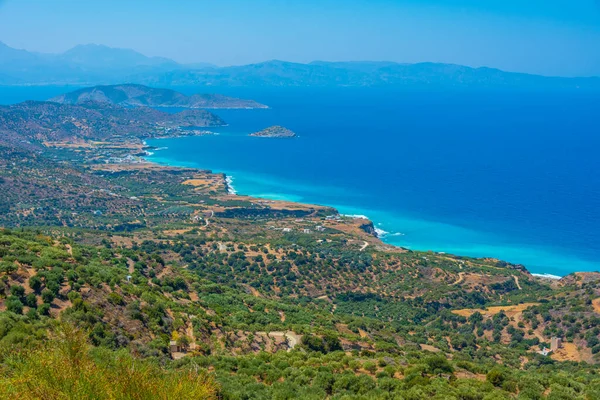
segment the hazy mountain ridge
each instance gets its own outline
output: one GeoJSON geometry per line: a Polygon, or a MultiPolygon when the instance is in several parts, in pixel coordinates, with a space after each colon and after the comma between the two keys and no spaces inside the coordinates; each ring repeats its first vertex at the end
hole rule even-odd
{"type": "Polygon", "coordinates": [[[197,71],[170,71],[152,79],[137,77],[150,84],[177,85],[238,86],[289,86],[293,87],[312,86],[331,87],[410,86],[419,85],[453,87],[508,87],[541,88],[600,88],[600,78],[570,78],[548,77],[519,73],[513,73],[491,68],[473,68],[459,65],[434,63],[402,64],[387,62],[317,62],[303,64],[275,60],[256,64],[208,69],[197,71]]]}
{"type": "Polygon", "coordinates": [[[122,105],[122,106],[171,107],[190,108],[194,109],[201,108],[266,108],[268,107],[252,100],[247,100],[216,94],[196,94],[189,96],[170,89],[151,88],[147,86],[135,84],[121,84],[123,85],[97,86],[74,91],[53,98],[48,101],[64,104],[80,104],[90,101],[122,105]]]}
{"type": "Polygon", "coordinates": [[[181,64],[169,59],[158,57],[148,57],[131,49],[117,49],[99,45],[80,45],[62,54],[40,54],[12,48],[0,42],[0,83],[7,85],[38,84],[112,84],[127,82],[159,86],[195,85],[202,86],[254,86],[293,87],[316,86],[322,87],[415,86],[421,85],[466,88],[525,88],[548,89],[600,89],[600,77],[580,78],[549,77],[520,73],[508,72],[488,67],[474,68],[460,65],[429,62],[410,64],[382,61],[338,62],[316,61],[306,64],[275,60],[240,66],[217,67],[209,64],[181,64]]]}
{"type": "Polygon", "coordinates": [[[139,66],[160,66],[177,67],[180,65],[172,60],[161,57],[149,57],[130,49],[111,48],[103,45],[88,44],[86,45],[79,45],[58,56],[62,61],[85,65],[93,65],[97,68],[105,67],[108,68],[126,68],[132,65],[139,66]]]}
{"type": "Polygon", "coordinates": [[[25,50],[15,49],[0,42],[0,76],[6,76],[0,82],[4,84],[67,84],[104,83],[121,81],[124,76],[137,73],[156,73],[174,70],[181,67],[178,63],[169,59],[158,57],[148,57],[134,50],[113,48],[96,44],[79,45],[61,54],[50,54],[29,52],[25,50]]]}

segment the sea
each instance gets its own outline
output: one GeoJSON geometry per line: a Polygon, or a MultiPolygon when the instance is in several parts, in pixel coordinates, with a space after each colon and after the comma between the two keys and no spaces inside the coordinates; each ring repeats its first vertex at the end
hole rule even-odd
{"type": "MultiPolygon", "coordinates": [[[[531,273],[562,277],[574,271],[600,271],[600,93],[574,90],[566,91],[469,90],[428,88],[218,88],[176,87],[185,94],[215,92],[256,100],[267,105],[269,109],[211,110],[228,122],[228,126],[210,129],[215,135],[149,140],[148,144],[157,147],[147,159],[164,164],[197,167],[227,174],[236,193],[272,199],[281,199],[332,206],[347,215],[365,216],[373,220],[383,242],[412,249],[478,257],[490,257],[525,265],[531,273]],[[273,125],[281,125],[294,131],[299,136],[292,139],[257,138],[247,135],[273,125]]],[[[71,87],[0,88],[0,103],[8,104],[29,99],[41,100],[75,88],[71,87]]]]}

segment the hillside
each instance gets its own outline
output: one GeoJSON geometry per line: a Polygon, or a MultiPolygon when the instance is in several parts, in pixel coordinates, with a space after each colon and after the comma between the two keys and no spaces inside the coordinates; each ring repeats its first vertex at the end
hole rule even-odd
{"type": "Polygon", "coordinates": [[[155,381],[164,398],[401,399],[594,399],[600,396],[597,365],[600,360],[600,273],[574,274],[557,281],[534,277],[522,266],[491,259],[479,259],[403,249],[387,245],[371,234],[371,221],[343,216],[329,207],[230,195],[224,175],[195,169],[161,166],[146,162],[140,156],[146,149],[140,139],[171,133],[163,124],[178,126],[186,120],[147,108],[126,108],[101,102],[76,105],[30,102],[0,109],[0,242],[0,398],[46,398],[43,389],[66,393],[103,387],[104,398],[120,398],[137,381],[143,394],[155,381]],[[552,337],[561,337],[564,345],[546,357],[538,352],[550,345],[552,337]]]}
{"type": "Polygon", "coordinates": [[[226,124],[221,118],[205,110],[187,110],[176,113],[168,113],[145,107],[130,108],[98,102],[85,102],[77,105],[30,101],[10,106],[0,106],[0,143],[8,144],[18,147],[31,147],[46,142],[58,140],[93,140],[97,141],[110,140],[118,141],[140,139],[150,137],[159,137],[195,134],[195,130],[181,130],[185,128],[220,126],[226,124]]]}
{"type": "Polygon", "coordinates": [[[81,89],[52,98],[48,101],[64,104],[82,104],[90,101],[132,107],[130,106],[193,108],[191,109],[206,108],[266,108],[268,107],[252,100],[245,100],[217,94],[196,94],[188,96],[170,89],[159,89],[141,85],[125,84],[124,85],[102,86],[81,89]]]}

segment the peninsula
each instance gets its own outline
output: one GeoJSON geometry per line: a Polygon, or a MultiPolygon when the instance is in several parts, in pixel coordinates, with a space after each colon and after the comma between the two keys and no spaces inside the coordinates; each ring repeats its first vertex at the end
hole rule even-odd
{"type": "Polygon", "coordinates": [[[256,137],[279,138],[293,138],[298,136],[294,132],[284,127],[280,126],[272,126],[257,132],[251,134],[248,136],[256,137]]]}
{"type": "Polygon", "coordinates": [[[50,102],[75,105],[85,103],[90,101],[114,104],[129,107],[151,107],[203,109],[264,109],[268,107],[255,101],[242,99],[216,94],[194,94],[189,96],[174,90],[150,87],[136,84],[119,84],[121,85],[98,86],[81,89],[51,98],[50,102]]]}
{"type": "Polygon", "coordinates": [[[49,102],[28,101],[10,106],[0,106],[0,145],[5,145],[34,148],[55,141],[139,141],[150,138],[197,135],[200,131],[193,129],[226,125],[221,118],[205,110],[198,109],[186,110],[176,113],[169,113],[146,107],[129,108],[100,102],[88,102],[77,105],[61,104],[49,102]]]}

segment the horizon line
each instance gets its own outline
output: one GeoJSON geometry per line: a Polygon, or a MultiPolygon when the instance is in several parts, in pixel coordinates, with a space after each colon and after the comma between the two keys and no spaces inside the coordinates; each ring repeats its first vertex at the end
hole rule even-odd
{"type": "Polygon", "coordinates": [[[502,69],[497,67],[486,65],[472,65],[452,62],[434,61],[403,62],[399,61],[366,59],[362,60],[332,60],[316,59],[304,62],[298,61],[289,61],[276,58],[268,59],[262,61],[250,62],[238,64],[221,65],[207,61],[199,61],[183,63],[164,56],[149,56],[135,49],[126,47],[115,47],[98,43],[79,43],[61,52],[42,52],[34,51],[23,48],[14,47],[8,44],[4,40],[0,40],[0,44],[18,51],[24,51],[33,54],[56,56],[64,54],[78,47],[89,46],[94,46],[101,47],[113,50],[120,50],[131,51],[150,59],[163,59],[184,67],[199,64],[206,64],[208,68],[212,67],[221,68],[241,67],[246,66],[264,64],[272,62],[279,62],[292,64],[307,65],[318,63],[327,63],[331,64],[340,63],[386,63],[398,65],[408,65],[433,64],[466,67],[473,69],[488,69],[495,70],[506,73],[520,74],[550,78],[575,79],[599,79],[600,75],[580,75],[576,76],[550,75],[520,71],[502,69]]]}

